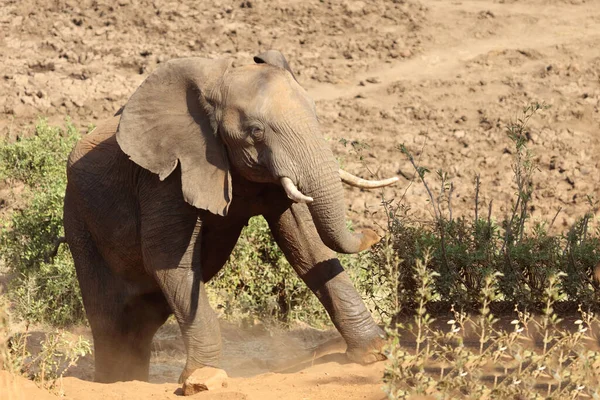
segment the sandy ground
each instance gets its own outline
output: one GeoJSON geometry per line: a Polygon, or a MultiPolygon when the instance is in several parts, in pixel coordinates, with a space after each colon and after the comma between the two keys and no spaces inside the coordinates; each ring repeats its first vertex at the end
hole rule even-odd
{"type": "MultiPolygon", "coordinates": [[[[299,79],[315,99],[324,131],[346,170],[364,176],[412,175],[411,166],[396,147],[403,142],[432,172],[440,168],[448,172],[455,186],[452,202],[454,215],[473,216],[474,174],[481,173],[481,210],[494,200],[493,213],[497,219],[508,213],[515,189],[511,168],[514,152],[505,126],[517,117],[522,107],[536,100],[551,107],[532,118],[528,144],[539,167],[534,179],[535,192],[531,210],[534,218],[550,220],[561,207],[555,229],[564,230],[589,207],[585,196],[600,197],[600,10],[599,0],[393,0],[345,1],[323,0],[177,1],[119,0],[115,1],[3,0],[0,12],[0,135],[13,138],[26,131],[40,114],[58,123],[68,114],[81,129],[115,112],[150,71],[169,58],[186,56],[233,57],[240,63],[250,63],[253,55],[270,47],[283,51],[299,79]],[[364,142],[363,161],[339,140],[364,142]]],[[[339,357],[294,373],[266,373],[264,359],[277,357],[279,349],[309,349],[333,333],[311,334],[280,333],[256,335],[230,328],[224,363],[232,378],[228,388],[199,398],[381,399],[382,364],[366,367],[342,363],[339,357]]],[[[158,348],[152,363],[152,383],[91,384],[92,361],[86,360],[63,385],[67,399],[174,398],[177,378],[183,361],[181,350],[158,348]]],[[[349,217],[358,225],[383,224],[378,195],[348,188],[349,217]]],[[[386,198],[402,197],[417,218],[430,215],[423,186],[403,184],[385,191],[386,198]]]]}
{"type": "MultiPolygon", "coordinates": [[[[224,388],[192,396],[201,399],[321,399],[327,397],[334,399],[381,399],[385,397],[381,389],[384,363],[366,367],[350,363],[340,351],[344,350],[343,346],[335,353],[316,360],[311,360],[278,373],[270,372],[274,362],[281,366],[281,361],[290,361],[309,354],[314,347],[339,337],[336,331],[321,331],[306,327],[283,331],[265,328],[261,325],[246,329],[224,322],[222,326],[223,344],[222,366],[230,376],[224,388]]],[[[157,333],[154,343],[149,382],[133,382],[110,384],[93,383],[93,356],[87,356],[60,381],[54,392],[63,394],[66,399],[106,400],[121,399],[172,399],[181,398],[181,392],[177,380],[185,364],[185,351],[176,323],[168,323],[157,333]]],[[[16,378],[0,371],[0,400],[27,400],[35,398],[41,400],[55,398],[24,378],[16,378]]],[[[40,331],[33,331],[29,340],[30,350],[35,353],[43,336],[40,331]]],[[[80,334],[91,339],[91,332],[87,329],[79,329],[73,334],[80,334]]]]}
{"type": "MultiPolygon", "coordinates": [[[[371,368],[363,368],[356,365],[340,365],[336,360],[311,367],[295,374],[262,374],[251,379],[235,378],[228,379],[227,387],[194,395],[188,398],[209,400],[280,399],[300,400],[311,399],[357,399],[378,400],[386,398],[380,388],[383,369],[381,365],[371,368]]],[[[111,399],[182,399],[177,384],[155,384],[136,381],[124,383],[117,383],[108,385],[82,381],[76,378],[64,378],[62,388],[66,399],[106,400],[111,399]]],[[[24,399],[49,400],[58,398],[38,388],[31,382],[21,378],[14,381],[9,381],[7,385],[18,386],[18,389],[8,389],[14,391],[5,397],[0,393],[0,399],[24,399]]],[[[4,378],[0,370],[0,381],[4,378]]]]}

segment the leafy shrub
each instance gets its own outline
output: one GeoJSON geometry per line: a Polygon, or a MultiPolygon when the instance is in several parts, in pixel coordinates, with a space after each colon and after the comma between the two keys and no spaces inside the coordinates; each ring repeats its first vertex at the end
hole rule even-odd
{"type": "Polygon", "coordinates": [[[325,310],[311,291],[297,275],[275,242],[266,221],[261,217],[253,217],[244,229],[230,259],[220,272],[208,285],[213,304],[228,318],[251,323],[257,318],[267,322],[288,324],[296,320],[300,320],[318,326],[329,323],[325,310]]]}
{"type": "Polygon", "coordinates": [[[79,359],[91,353],[91,345],[87,340],[80,336],[74,336],[63,330],[57,329],[51,332],[45,333],[43,338],[40,342],[40,347],[36,354],[32,354],[28,349],[29,333],[27,332],[15,335],[12,341],[12,369],[37,382],[40,386],[50,390],[55,389],[57,383],[70,368],[76,365],[79,359]]]}
{"type": "Polygon", "coordinates": [[[594,267],[600,262],[600,237],[599,232],[582,234],[589,226],[589,216],[585,216],[565,235],[550,235],[540,226],[513,242],[506,244],[503,229],[494,223],[486,227],[487,221],[470,222],[463,218],[446,221],[442,228],[414,224],[393,215],[388,240],[375,247],[372,257],[373,263],[381,267],[369,269],[379,275],[376,280],[384,285],[398,280],[399,307],[404,314],[412,314],[417,306],[417,288],[412,269],[417,260],[422,259],[427,251],[432,252],[426,268],[438,274],[434,280],[435,294],[429,305],[431,312],[447,312],[452,305],[471,312],[480,308],[480,294],[487,276],[497,272],[502,274],[498,277],[500,298],[493,305],[500,314],[502,309],[511,313],[515,304],[534,312],[541,312],[544,302],[544,294],[550,275],[564,272],[560,279],[560,290],[563,295],[558,306],[566,312],[575,311],[578,304],[584,304],[594,310],[600,308],[598,284],[593,278],[594,267]],[[397,276],[389,276],[386,267],[386,246],[392,246],[392,255],[399,260],[397,276]],[[481,234],[484,228],[488,233],[481,234]],[[443,237],[439,232],[443,228],[443,237]]]}
{"type": "Polygon", "coordinates": [[[21,200],[26,203],[3,220],[0,235],[0,244],[3,249],[1,256],[9,270],[15,275],[10,286],[9,295],[18,313],[30,322],[46,322],[58,325],[65,325],[84,321],[84,312],[72,259],[66,246],[58,247],[63,233],[63,202],[66,185],[66,160],[79,135],[73,124],[67,119],[65,129],[49,126],[45,120],[39,120],[32,136],[21,138],[14,143],[0,142],[0,178],[8,180],[12,187],[23,185],[24,189],[21,200]]]}

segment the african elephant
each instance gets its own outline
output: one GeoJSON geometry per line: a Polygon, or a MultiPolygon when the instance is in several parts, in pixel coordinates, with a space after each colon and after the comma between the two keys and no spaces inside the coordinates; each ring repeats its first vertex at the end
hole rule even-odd
{"type": "Polygon", "coordinates": [[[339,169],[335,157],[319,129],[314,103],[296,80],[283,54],[272,50],[255,57],[255,64],[234,67],[229,59],[180,58],[165,63],[148,76],[115,117],[98,125],[95,130],[80,140],[68,158],[68,182],[64,206],[65,236],[73,256],[86,312],[93,333],[96,381],[148,380],[151,339],[170,314],[174,314],[182,332],[187,358],[181,381],[199,367],[217,365],[221,348],[219,323],[207,300],[205,285],[224,265],[250,216],[264,215],[279,246],[297,273],[321,301],[348,346],[347,353],[351,360],[367,363],[382,359],[383,332],[375,323],[334,253],[356,253],[368,248],[380,239],[371,229],[356,234],[346,228],[342,181],[369,187],[392,183],[397,179],[365,183],[339,169]]]}

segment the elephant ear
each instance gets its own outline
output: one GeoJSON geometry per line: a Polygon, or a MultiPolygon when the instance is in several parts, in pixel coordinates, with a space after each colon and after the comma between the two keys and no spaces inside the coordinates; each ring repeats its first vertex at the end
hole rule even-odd
{"type": "Polygon", "coordinates": [[[231,60],[211,60],[199,58],[185,58],[169,61],[150,75],[133,94],[123,109],[116,137],[119,146],[136,164],[158,175],[162,181],[173,172],[179,162],[181,166],[181,182],[184,199],[191,205],[218,215],[226,215],[232,196],[232,186],[226,149],[217,133],[217,125],[214,114],[214,109],[219,100],[218,84],[231,64],[231,60]]]}
{"type": "Polygon", "coordinates": [[[287,70],[291,74],[293,78],[297,81],[297,80],[287,61],[281,52],[274,50],[268,50],[254,57],[255,63],[259,64],[263,63],[287,70]]]}

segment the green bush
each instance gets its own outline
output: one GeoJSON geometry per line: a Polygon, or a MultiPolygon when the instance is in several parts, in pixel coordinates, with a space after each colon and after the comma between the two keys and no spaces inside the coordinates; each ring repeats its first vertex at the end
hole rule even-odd
{"type": "Polygon", "coordinates": [[[9,296],[19,315],[32,322],[45,322],[57,325],[65,325],[83,321],[84,315],[82,303],[71,256],[66,246],[60,246],[58,239],[63,236],[63,201],[66,185],[66,162],[68,155],[80,136],[70,120],[66,121],[65,129],[49,126],[46,120],[40,120],[36,126],[34,134],[11,143],[5,141],[0,144],[0,179],[5,179],[14,187],[25,186],[20,199],[22,205],[1,221],[0,244],[3,250],[1,256],[9,271],[14,274],[9,290],[9,296]]]}
{"type": "Polygon", "coordinates": [[[268,323],[282,323],[286,326],[297,319],[313,325],[320,326],[328,323],[328,316],[316,297],[298,276],[290,265],[272,237],[268,224],[262,217],[254,217],[244,229],[228,262],[214,279],[208,284],[213,304],[227,318],[252,323],[256,318],[268,323]]]}
{"type": "Polygon", "coordinates": [[[389,285],[396,278],[400,311],[410,315],[417,309],[417,285],[414,279],[413,266],[430,250],[427,269],[437,273],[434,282],[434,295],[429,304],[430,312],[447,312],[452,305],[466,311],[476,311],[481,307],[480,296],[486,277],[495,273],[501,273],[498,279],[499,298],[493,305],[497,313],[512,312],[515,304],[532,312],[541,312],[545,301],[545,291],[550,275],[562,272],[559,287],[561,299],[556,305],[566,312],[576,311],[579,303],[596,311],[600,308],[598,284],[593,278],[594,267],[600,262],[600,236],[597,231],[584,233],[589,226],[589,216],[584,216],[566,235],[550,235],[540,224],[517,240],[505,243],[505,230],[496,224],[481,220],[474,222],[461,218],[444,221],[442,225],[417,225],[393,215],[388,241],[376,246],[372,258],[378,267],[369,269],[382,276],[376,278],[379,283],[389,285]],[[396,277],[390,276],[387,270],[381,267],[386,264],[386,246],[391,246],[393,255],[399,260],[396,277]]]}
{"type": "MultiPolygon", "coordinates": [[[[212,281],[208,285],[209,294],[212,302],[226,318],[250,324],[257,320],[268,323],[276,323],[288,326],[297,320],[316,327],[331,326],[331,322],[324,308],[313,293],[299,277],[288,262],[276,243],[264,218],[254,216],[243,230],[239,240],[228,262],[212,281]]],[[[366,252],[358,255],[339,255],[340,260],[361,291],[369,294],[363,296],[374,311],[376,304],[382,295],[375,284],[369,280],[370,253],[366,252]]]]}

